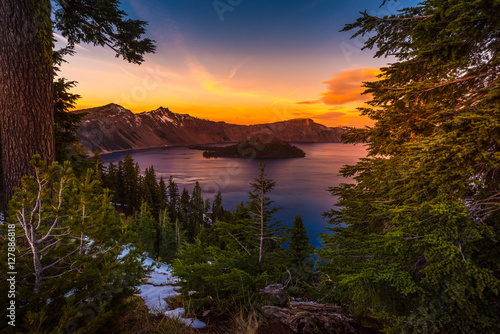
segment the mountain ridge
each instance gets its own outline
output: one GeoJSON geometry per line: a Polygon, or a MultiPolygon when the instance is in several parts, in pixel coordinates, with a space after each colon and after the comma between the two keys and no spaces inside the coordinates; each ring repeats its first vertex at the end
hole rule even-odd
{"type": "Polygon", "coordinates": [[[346,128],[334,127],[328,127],[306,118],[300,118],[283,121],[250,125],[242,125],[204,119],[185,114],[174,113],[170,109],[162,107],[149,111],[135,113],[115,103],[111,103],[104,106],[74,111],[74,113],[85,113],[76,135],[89,152],[109,153],[117,151],[140,149],[167,146],[183,146],[214,143],[240,142],[255,134],[265,132],[271,134],[284,141],[305,142],[340,142],[340,136],[346,132],[346,128]]]}

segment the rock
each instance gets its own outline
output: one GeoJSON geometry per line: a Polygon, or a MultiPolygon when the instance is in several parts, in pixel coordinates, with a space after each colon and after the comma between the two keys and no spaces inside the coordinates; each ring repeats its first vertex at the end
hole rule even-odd
{"type": "Polygon", "coordinates": [[[283,285],[279,284],[272,284],[267,286],[259,291],[262,294],[269,295],[269,300],[273,306],[284,307],[286,307],[288,303],[289,295],[284,289],[283,285]]]}
{"type": "Polygon", "coordinates": [[[263,306],[262,311],[264,316],[270,323],[279,323],[289,328],[294,333],[306,334],[319,333],[359,333],[352,325],[352,320],[343,314],[341,307],[334,305],[326,305],[313,303],[291,302],[289,308],[273,306],[263,306]]]}

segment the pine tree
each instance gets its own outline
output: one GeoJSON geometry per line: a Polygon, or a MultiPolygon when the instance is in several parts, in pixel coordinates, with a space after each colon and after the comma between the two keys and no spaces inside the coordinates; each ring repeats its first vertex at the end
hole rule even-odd
{"type": "Polygon", "coordinates": [[[168,192],[167,187],[163,178],[164,177],[160,177],[159,185],[158,204],[159,206],[162,210],[168,207],[168,192]]]}
{"type": "Polygon", "coordinates": [[[184,187],[182,192],[178,199],[179,203],[178,208],[178,215],[183,225],[183,227],[186,231],[189,242],[193,240],[195,233],[195,231],[190,228],[189,224],[191,212],[189,207],[190,205],[190,198],[188,190],[184,187]]]}
{"type": "Polygon", "coordinates": [[[197,180],[193,189],[191,197],[190,206],[192,213],[191,215],[194,219],[198,225],[202,225],[204,212],[205,212],[205,203],[203,198],[201,186],[197,180]]]}
{"type": "Polygon", "coordinates": [[[218,191],[216,195],[212,204],[212,221],[214,222],[217,220],[224,220],[224,215],[225,211],[223,207],[222,200],[222,195],[220,191],[218,191]]]}
{"type": "MultiPolygon", "coordinates": [[[[217,243],[208,244],[201,239],[206,237],[205,229],[196,237],[192,243],[185,243],[179,253],[179,257],[174,261],[173,266],[174,273],[184,281],[182,292],[187,295],[191,291],[197,291],[189,297],[191,301],[190,306],[196,310],[214,307],[221,312],[234,312],[235,307],[242,309],[248,309],[261,303],[262,296],[256,292],[271,282],[279,282],[286,271],[286,258],[282,247],[283,237],[283,229],[280,223],[273,220],[272,214],[277,210],[269,207],[273,203],[267,195],[274,186],[274,181],[265,178],[264,165],[261,164],[259,177],[251,185],[253,190],[250,194],[250,200],[235,210],[234,221],[228,222],[217,220],[212,227],[217,236],[217,243]],[[212,296],[217,295],[216,301],[212,296]]],[[[216,201],[221,205],[222,199],[216,201]]]]}
{"type": "Polygon", "coordinates": [[[155,218],[150,207],[147,202],[143,202],[141,206],[137,216],[136,229],[138,237],[138,241],[143,247],[146,252],[152,257],[156,257],[158,253],[158,231],[155,227],[155,218]]]}
{"type": "Polygon", "coordinates": [[[181,245],[182,239],[181,234],[182,236],[179,219],[176,219],[174,226],[175,240],[176,250],[179,250],[181,245]]]}
{"type": "Polygon", "coordinates": [[[266,178],[265,168],[265,164],[260,163],[259,171],[259,175],[250,185],[253,191],[249,192],[249,201],[242,203],[235,208],[232,219],[228,222],[222,221],[217,221],[214,227],[217,239],[224,245],[231,245],[240,251],[242,250],[250,256],[255,251],[256,257],[255,262],[261,269],[266,268],[269,264],[271,271],[279,271],[276,260],[281,261],[283,256],[282,251],[282,246],[285,241],[284,236],[285,229],[280,221],[275,220],[273,216],[279,208],[270,207],[273,202],[268,196],[275,186],[275,182],[266,178]]]}
{"type": "Polygon", "coordinates": [[[75,108],[76,102],[81,96],[70,92],[70,89],[76,86],[76,81],[68,81],[64,78],[56,78],[62,64],[65,61],[63,57],[74,53],[73,49],[66,47],[54,52],[53,56],[54,88],[53,86],[54,98],[54,114],[55,136],[55,155],[56,161],[61,162],[69,160],[73,162],[73,168],[79,165],[87,158],[86,154],[79,154],[75,146],[79,144],[76,132],[82,119],[86,115],[83,113],[70,113],[69,110],[75,108]]]}
{"type": "Polygon", "coordinates": [[[123,203],[125,206],[125,212],[129,215],[140,208],[140,170],[137,165],[135,165],[132,157],[127,153],[126,154],[123,163],[123,194],[122,192],[123,203]]]}
{"type": "Polygon", "coordinates": [[[137,210],[142,203],[142,199],[143,195],[142,193],[144,184],[144,178],[145,178],[141,173],[140,165],[136,162],[134,167],[135,169],[135,174],[137,178],[137,192],[134,197],[135,197],[135,209],[137,210]]]}
{"type": "Polygon", "coordinates": [[[89,164],[92,169],[92,174],[93,178],[99,182],[101,184],[102,184],[104,172],[104,162],[97,151],[95,151],[93,156],[90,160],[89,164]]]}
{"type": "MultiPolygon", "coordinates": [[[[144,276],[140,263],[132,252],[123,258],[118,258],[124,247],[132,241],[130,233],[121,229],[120,222],[111,205],[109,196],[106,190],[101,190],[97,181],[92,179],[90,169],[83,180],[77,180],[72,171],[69,162],[62,165],[54,163],[49,166],[36,155],[31,161],[35,176],[23,178],[22,183],[10,203],[9,223],[14,225],[17,233],[16,244],[17,293],[16,332],[63,332],[70,328],[84,332],[92,333],[98,331],[122,304],[123,299],[133,294],[134,288],[144,276]],[[93,317],[88,317],[90,310],[93,317]]],[[[4,238],[0,236],[0,245],[4,251],[7,246],[4,238]]],[[[5,285],[1,285],[2,298],[6,296],[5,285]]],[[[4,325],[4,319],[0,319],[0,324],[4,325]]],[[[5,268],[2,264],[2,277],[5,268]]]]}
{"type": "Polygon", "coordinates": [[[290,240],[289,247],[289,252],[292,264],[297,267],[303,267],[306,263],[308,257],[313,253],[314,247],[310,244],[310,240],[303,222],[302,218],[299,214],[294,220],[292,226],[289,230],[289,235],[290,240]]]}
{"type": "Polygon", "coordinates": [[[186,227],[188,240],[193,243],[195,237],[200,233],[201,228],[204,224],[204,211],[205,205],[202,194],[202,191],[198,181],[197,180],[194,187],[188,204],[187,205],[187,223],[186,227]]]}
{"type": "Polygon", "coordinates": [[[342,169],[343,176],[355,178],[357,184],[345,184],[332,190],[332,195],[339,196],[338,209],[328,213],[334,234],[323,235],[322,262],[327,263],[321,270],[329,275],[324,283],[333,298],[343,300],[358,311],[386,321],[387,330],[398,332],[499,332],[500,317],[497,311],[500,291],[498,232],[500,187],[498,168],[500,159],[500,60],[498,56],[500,39],[500,4],[494,1],[446,1],[428,0],[394,15],[380,18],[363,13],[356,23],[347,25],[345,30],[356,29],[355,35],[371,34],[366,43],[365,48],[378,48],[376,56],[393,56],[398,60],[382,70],[378,81],[366,83],[367,91],[373,98],[361,112],[376,122],[374,126],[351,131],[344,139],[349,143],[368,143],[368,157],[342,169]]]}
{"type": "Polygon", "coordinates": [[[148,169],[146,169],[143,181],[141,188],[142,201],[147,202],[152,209],[155,216],[159,213],[160,207],[159,193],[160,189],[156,180],[156,175],[153,165],[148,169]]]}
{"type": "Polygon", "coordinates": [[[116,189],[115,193],[116,199],[116,203],[123,205],[121,206],[125,205],[125,188],[124,169],[124,165],[123,160],[119,160],[117,166],[117,180],[118,180],[116,189]]]}
{"type": "MultiPolygon", "coordinates": [[[[207,198],[204,203],[204,212],[207,213],[211,211],[211,207],[210,200],[207,198]]],[[[205,219],[203,220],[207,221],[209,220],[205,219]]]]}
{"type": "Polygon", "coordinates": [[[172,224],[168,211],[168,209],[162,209],[159,214],[158,235],[158,256],[164,261],[169,262],[177,255],[178,246],[180,242],[180,238],[176,229],[176,224],[172,224]]]}
{"type": "Polygon", "coordinates": [[[115,165],[113,161],[110,161],[103,176],[103,185],[104,187],[109,189],[113,195],[114,202],[116,203],[120,203],[120,200],[119,183],[121,183],[121,179],[119,179],[118,165],[115,165]]]}
{"type": "Polygon", "coordinates": [[[249,200],[247,204],[255,232],[254,233],[258,238],[259,264],[263,262],[265,249],[269,247],[273,247],[280,244],[281,240],[280,235],[283,231],[280,221],[273,221],[272,215],[277,212],[278,208],[268,208],[274,202],[266,195],[271,192],[275,186],[275,181],[266,178],[265,167],[265,163],[260,163],[259,171],[259,177],[254,179],[254,182],[249,184],[254,191],[249,192],[249,200]]]}
{"type": "Polygon", "coordinates": [[[168,188],[169,208],[169,212],[171,216],[171,220],[175,222],[178,218],[177,214],[179,210],[178,205],[179,207],[179,190],[177,185],[174,181],[172,176],[170,176],[168,184],[168,188]]]}

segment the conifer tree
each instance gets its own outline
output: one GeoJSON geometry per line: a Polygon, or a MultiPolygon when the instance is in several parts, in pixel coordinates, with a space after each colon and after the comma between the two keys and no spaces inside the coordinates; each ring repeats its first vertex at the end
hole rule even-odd
{"type": "Polygon", "coordinates": [[[164,177],[160,177],[158,193],[158,204],[159,206],[162,210],[168,207],[168,192],[167,187],[163,178],[164,177]]]}
{"type": "Polygon", "coordinates": [[[201,186],[197,180],[192,192],[190,204],[191,216],[193,220],[193,224],[199,225],[199,226],[203,225],[205,208],[205,203],[203,198],[201,186]]]}
{"type": "Polygon", "coordinates": [[[117,183],[117,187],[115,193],[116,198],[117,198],[116,202],[122,205],[125,205],[125,182],[126,184],[124,177],[124,165],[123,160],[119,160],[117,164],[117,178],[118,182],[117,183]]]}
{"type": "Polygon", "coordinates": [[[158,235],[158,256],[164,261],[170,262],[176,255],[180,241],[180,237],[176,228],[175,224],[172,224],[167,208],[161,210],[159,214],[158,235]]]}
{"type": "Polygon", "coordinates": [[[228,244],[234,244],[238,250],[242,250],[250,256],[256,250],[256,262],[262,270],[265,266],[264,262],[276,264],[275,260],[282,257],[281,253],[285,229],[280,221],[275,220],[273,214],[277,212],[279,208],[270,207],[273,202],[268,195],[276,185],[274,181],[266,178],[265,168],[265,164],[260,163],[259,172],[259,176],[250,183],[252,190],[249,194],[249,201],[242,203],[235,208],[232,220],[231,222],[218,221],[215,226],[215,230],[218,238],[228,244]]]}
{"type": "Polygon", "coordinates": [[[206,213],[211,211],[211,207],[210,200],[207,198],[204,203],[204,212],[206,213]]]}
{"type": "Polygon", "coordinates": [[[143,194],[142,194],[144,183],[145,176],[141,174],[141,171],[140,166],[136,161],[135,166],[135,173],[137,177],[137,189],[138,189],[137,193],[135,197],[137,207],[136,205],[135,209],[138,209],[141,204],[142,206],[142,200],[143,194]]]}
{"type": "Polygon", "coordinates": [[[214,222],[217,220],[224,220],[224,210],[222,202],[222,195],[220,191],[218,191],[216,195],[212,204],[212,221],[214,222]]]}
{"type": "Polygon", "coordinates": [[[397,332],[462,332],[473,333],[499,331],[500,319],[498,309],[500,286],[499,254],[500,188],[499,168],[500,154],[500,16],[500,3],[493,1],[448,1],[426,0],[395,15],[376,17],[364,12],[356,22],[346,26],[344,30],[356,29],[355,36],[370,34],[364,48],[377,48],[376,56],[392,56],[397,60],[381,70],[379,80],[364,84],[373,98],[361,112],[375,121],[374,126],[352,131],[343,138],[348,143],[368,143],[368,156],[353,166],[343,167],[342,174],[347,177],[354,177],[357,184],[345,184],[333,189],[332,194],[339,197],[339,210],[333,210],[328,214],[334,227],[328,229],[335,233],[323,236],[322,262],[327,263],[321,270],[329,275],[325,283],[334,298],[342,300],[358,311],[386,321],[386,330],[397,332]]]}
{"type": "Polygon", "coordinates": [[[55,157],[56,161],[61,162],[68,160],[73,162],[73,166],[82,163],[87,156],[84,154],[79,154],[75,146],[79,144],[76,133],[82,118],[86,115],[83,113],[70,113],[69,110],[75,108],[76,102],[80,97],[80,95],[71,93],[70,90],[76,86],[76,81],[69,81],[64,78],[56,78],[64,59],[64,55],[73,55],[73,49],[66,47],[54,52],[53,57],[54,87],[53,85],[54,99],[54,114],[55,136],[55,157]]]}
{"type": "Polygon", "coordinates": [[[103,176],[103,186],[109,189],[113,195],[113,199],[115,203],[121,203],[120,199],[119,184],[123,181],[119,177],[118,166],[113,163],[115,162],[110,161],[103,176]]]}
{"type": "Polygon", "coordinates": [[[138,239],[139,243],[143,246],[145,251],[152,257],[156,257],[158,253],[158,231],[155,227],[155,218],[150,207],[147,202],[143,202],[141,206],[137,216],[136,229],[138,235],[138,239]]]}
{"type": "Polygon", "coordinates": [[[142,200],[149,204],[149,206],[153,209],[153,213],[155,216],[159,213],[160,205],[159,192],[159,188],[158,184],[156,180],[156,174],[153,166],[149,167],[151,168],[146,168],[142,186],[141,185],[141,190],[142,200]]]}
{"type": "Polygon", "coordinates": [[[95,151],[93,156],[90,160],[90,166],[92,170],[92,174],[93,178],[99,182],[101,184],[102,184],[104,172],[104,162],[97,151],[95,151]]]}
{"type": "MultiPolygon", "coordinates": [[[[96,180],[91,178],[92,170],[88,171],[87,176],[79,181],[75,177],[68,162],[63,165],[53,163],[48,168],[45,162],[35,155],[31,162],[35,172],[33,177],[24,177],[20,186],[10,203],[9,223],[14,225],[17,233],[16,248],[17,293],[16,324],[16,332],[41,332],[52,333],[72,330],[91,333],[99,330],[105,322],[111,318],[123,299],[132,295],[134,288],[144,276],[140,263],[132,253],[122,258],[118,258],[124,247],[132,241],[130,233],[121,229],[119,220],[115,213],[106,190],[101,190],[96,180]]],[[[0,234],[0,246],[7,250],[3,230],[0,234]]],[[[1,285],[2,298],[7,295],[5,285],[1,285]]],[[[4,325],[4,319],[0,319],[0,324],[4,325]]],[[[5,273],[2,265],[2,278],[5,273]]],[[[7,226],[1,225],[0,230],[7,226]]]]}
{"type": "Polygon", "coordinates": [[[259,177],[254,178],[254,182],[249,184],[254,191],[249,192],[249,200],[247,204],[248,209],[251,216],[251,223],[253,224],[254,234],[258,239],[259,261],[258,259],[259,265],[263,261],[265,249],[271,246],[280,245],[281,241],[280,235],[283,231],[280,221],[274,221],[272,215],[277,212],[278,208],[270,208],[269,206],[274,202],[266,195],[273,190],[275,184],[274,180],[266,179],[265,167],[265,163],[260,163],[259,172],[259,177]]]}
{"type": "Polygon", "coordinates": [[[191,229],[190,230],[189,223],[191,212],[189,207],[190,205],[190,196],[188,190],[184,187],[179,199],[178,214],[183,224],[183,227],[186,231],[188,240],[191,242],[194,239],[195,231],[191,229]]]}
{"type": "Polygon", "coordinates": [[[125,212],[129,215],[140,208],[140,170],[137,165],[134,164],[134,160],[127,152],[124,159],[123,164],[123,195],[123,203],[125,206],[125,212]]]}
{"type": "Polygon", "coordinates": [[[175,242],[176,250],[179,250],[182,242],[181,235],[182,235],[180,225],[181,225],[179,219],[177,218],[175,222],[174,226],[175,242]]]}
{"type": "Polygon", "coordinates": [[[314,247],[310,244],[310,240],[308,235],[307,230],[304,225],[302,217],[299,215],[294,218],[292,226],[289,230],[289,252],[291,259],[292,265],[299,267],[303,267],[306,263],[308,257],[313,253],[314,247]]]}
{"type": "Polygon", "coordinates": [[[169,177],[168,186],[169,210],[170,216],[171,214],[171,220],[175,222],[178,218],[177,214],[179,210],[178,205],[179,207],[179,189],[177,185],[174,181],[172,176],[169,177]]]}
{"type": "MultiPolygon", "coordinates": [[[[217,244],[208,244],[201,239],[207,237],[203,231],[196,237],[192,243],[185,243],[179,253],[179,257],[173,262],[173,272],[185,282],[182,289],[183,293],[187,294],[191,291],[196,291],[191,297],[191,307],[197,310],[215,306],[219,312],[234,311],[235,306],[241,309],[249,308],[249,303],[260,303],[261,296],[256,292],[267,284],[281,280],[283,272],[286,272],[286,258],[280,244],[283,242],[283,229],[280,223],[273,220],[272,214],[277,210],[269,207],[272,203],[267,195],[274,186],[274,182],[266,178],[263,164],[261,164],[259,175],[251,185],[253,191],[249,193],[250,201],[243,203],[235,210],[234,221],[226,222],[218,220],[214,222],[213,228],[217,235],[217,244]],[[213,295],[217,296],[215,301],[213,295]]],[[[217,205],[221,205],[221,195],[219,200],[217,205]]]]}

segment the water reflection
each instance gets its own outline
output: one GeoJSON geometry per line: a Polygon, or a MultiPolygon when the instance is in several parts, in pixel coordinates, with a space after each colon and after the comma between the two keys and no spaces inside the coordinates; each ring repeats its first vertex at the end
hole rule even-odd
{"type": "MultiPolygon", "coordinates": [[[[282,220],[287,224],[291,224],[295,215],[301,214],[308,229],[309,235],[314,246],[319,246],[318,233],[325,232],[324,227],[327,223],[322,217],[322,213],[329,210],[337,200],[326,191],[326,188],[351,181],[338,175],[340,168],[346,164],[353,164],[360,158],[366,156],[366,150],[364,146],[347,144],[331,143],[294,143],[307,153],[305,158],[283,159],[266,159],[266,172],[276,183],[275,189],[270,195],[276,206],[281,207],[277,214],[277,218],[282,220]]],[[[195,181],[199,181],[205,197],[211,199],[218,190],[222,191],[225,209],[232,209],[242,201],[247,199],[249,188],[249,184],[258,173],[259,160],[248,161],[243,159],[224,158],[208,159],[202,157],[202,151],[189,149],[184,147],[167,147],[142,150],[128,151],[132,158],[140,164],[142,171],[153,165],[159,179],[162,175],[167,180],[171,174],[181,190],[184,186],[191,192],[195,181]]],[[[125,152],[117,152],[101,156],[107,162],[124,158],[125,152]]]]}

